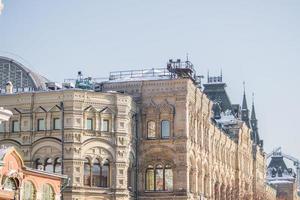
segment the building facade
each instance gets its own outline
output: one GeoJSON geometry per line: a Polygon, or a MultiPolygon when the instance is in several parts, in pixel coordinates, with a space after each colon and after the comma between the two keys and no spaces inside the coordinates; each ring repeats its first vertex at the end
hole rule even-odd
{"type": "Polygon", "coordinates": [[[26,165],[37,169],[41,169],[50,172],[61,173],[63,164],[63,174],[68,175],[71,179],[69,186],[65,189],[64,199],[94,199],[100,198],[107,199],[115,198],[122,199],[124,195],[128,199],[130,191],[127,187],[127,172],[129,168],[133,166],[135,156],[134,145],[132,122],[135,111],[135,105],[130,96],[119,94],[99,93],[76,90],[64,90],[60,91],[7,94],[0,97],[1,104],[14,113],[9,122],[4,122],[1,129],[0,140],[1,144],[14,146],[21,154],[26,165]],[[62,155],[62,148],[64,151],[62,155]]]}
{"type": "Polygon", "coordinates": [[[17,151],[12,147],[2,147],[0,150],[0,183],[1,187],[0,192],[0,199],[7,200],[19,199],[22,200],[36,199],[45,200],[59,200],[61,196],[62,183],[64,183],[67,177],[57,174],[49,173],[44,171],[36,170],[26,167],[21,157],[17,151]]]}
{"type": "Polygon", "coordinates": [[[299,185],[299,160],[289,155],[285,154],[281,151],[281,148],[277,148],[270,154],[269,155],[271,158],[267,170],[267,181],[272,187],[276,189],[276,199],[279,200],[299,200],[300,198],[299,185]],[[285,161],[289,161],[293,162],[293,163],[296,168],[296,173],[293,168],[289,168],[285,161]]]}
{"type": "Polygon", "coordinates": [[[185,67],[172,68],[168,65],[167,69],[152,70],[141,72],[142,76],[113,78],[106,82],[99,84],[98,91],[93,91],[74,89],[66,89],[53,91],[47,90],[32,92],[5,93],[0,96],[0,104],[13,112],[13,117],[0,128],[0,144],[14,146],[23,157],[25,165],[42,170],[66,174],[71,178],[69,186],[65,190],[63,198],[73,200],[93,199],[114,200],[140,199],[147,200],[165,199],[192,200],[207,199],[211,200],[266,199],[267,187],[265,183],[265,157],[262,143],[257,132],[257,122],[253,104],[251,117],[244,94],[242,106],[231,104],[221,79],[211,77],[202,91],[188,61],[185,67]],[[160,76],[154,76],[157,72],[160,76]]]}

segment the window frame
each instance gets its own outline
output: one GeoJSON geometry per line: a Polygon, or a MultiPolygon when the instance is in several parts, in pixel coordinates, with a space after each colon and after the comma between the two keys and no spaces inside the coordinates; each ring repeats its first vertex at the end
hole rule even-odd
{"type": "Polygon", "coordinates": [[[91,171],[92,169],[91,162],[89,158],[85,158],[84,160],[83,175],[83,185],[85,186],[89,186],[90,188],[92,183],[91,179],[92,175],[91,171]],[[89,171],[87,175],[86,172],[86,166],[87,166],[89,167],[89,171]],[[85,177],[88,176],[87,178],[85,177]]]}
{"type": "Polygon", "coordinates": [[[96,159],[93,163],[89,158],[85,158],[83,165],[83,183],[85,187],[90,187],[105,188],[109,188],[110,186],[110,164],[109,160],[105,160],[104,164],[101,163],[99,159],[96,159]],[[100,171],[99,172],[99,177],[98,184],[95,184],[94,179],[93,169],[95,165],[95,164],[99,166],[100,171]],[[104,167],[107,167],[107,177],[106,175],[105,180],[104,182],[103,171],[104,167]],[[86,166],[90,167],[89,168],[88,170],[89,170],[88,174],[86,174],[86,166]]]}
{"type": "Polygon", "coordinates": [[[45,118],[38,118],[37,121],[37,131],[45,131],[46,129],[46,127],[45,124],[46,126],[45,122],[45,118]],[[41,129],[41,123],[40,125],[41,121],[43,121],[43,125],[44,127],[45,128],[41,129]]]}
{"type": "Polygon", "coordinates": [[[56,157],[58,158],[55,158],[53,168],[53,172],[56,173],[60,173],[61,175],[62,171],[62,159],[60,157],[56,157]],[[60,171],[58,171],[56,170],[57,166],[58,164],[60,167],[60,171]]]}
{"type": "Polygon", "coordinates": [[[87,118],[86,121],[86,130],[92,131],[93,129],[94,131],[94,127],[93,122],[94,122],[93,118],[87,118]],[[90,123],[91,127],[88,127],[88,121],[92,121],[90,123]]]}
{"type": "Polygon", "coordinates": [[[110,130],[110,120],[108,119],[102,119],[101,122],[101,131],[104,132],[109,132],[110,130]],[[104,130],[104,125],[103,127],[104,123],[104,122],[108,124],[107,125],[106,130],[104,130]]]}
{"type": "Polygon", "coordinates": [[[150,164],[148,165],[145,171],[145,191],[148,192],[172,192],[174,189],[174,172],[173,174],[174,169],[171,164],[166,164],[164,165],[160,163],[159,163],[155,165],[150,164]],[[166,188],[166,170],[171,170],[172,174],[172,189],[168,190],[166,188]],[[163,175],[162,180],[163,178],[163,185],[162,190],[157,190],[157,170],[162,170],[163,175]],[[153,176],[152,185],[153,183],[153,190],[149,189],[148,182],[148,171],[150,171],[151,169],[153,176]]]}
{"type": "Polygon", "coordinates": [[[49,172],[54,172],[54,170],[53,159],[49,157],[50,158],[46,158],[45,160],[44,167],[44,171],[49,172]],[[52,170],[47,170],[45,169],[49,166],[52,166],[52,170]]]}
{"type": "Polygon", "coordinates": [[[6,125],[4,121],[3,120],[0,124],[0,133],[5,133],[6,131],[6,125]]]}
{"type": "Polygon", "coordinates": [[[12,133],[15,133],[20,132],[20,124],[19,120],[12,120],[12,133]],[[18,130],[16,130],[15,125],[17,122],[18,124],[18,130]]]}
{"type": "Polygon", "coordinates": [[[171,136],[171,124],[170,120],[163,119],[162,121],[161,119],[160,127],[160,131],[161,139],[169,139],[171,136]],[[164,131],[163,127],[163,123],[166,122],[168,123],[168,136],[163,136],[163,131],[164,131]]]}
{"type": "Polygon", "coordinates": [[[59,117],[55,117],[54,119],[53,117],[53,130],[61,130],[62,126],[61,127],[62,123],[61,125],[61,119],[59,117]],[[57,127],[56,123],[57,119],[59,122],[59,127],[57,127]]]}
{"type": "Polygon", "coordinates": [[[157,124],[155,120],[148,120],[147,123],[147,139],[152,140],[157,138],[157,124]],[[149,137],[149,131],[150,129],[149,124],[152,123],[154,124],[154,136],[153,137],[149,137]]]}

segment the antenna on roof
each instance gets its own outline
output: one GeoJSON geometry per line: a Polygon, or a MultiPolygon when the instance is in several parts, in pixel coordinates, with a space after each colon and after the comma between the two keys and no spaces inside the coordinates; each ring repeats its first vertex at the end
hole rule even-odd
{"type": "Polygon", "coordinates": [[[190,54],[186,53],[186,61],[189,61],[189,55],[190,54]]]}
{"type": "Polygon", "coordinates": [[[222,78],[223,78],[222,68],[221,67],[220,76],[221,82],[223,82],[222,78]]]}
{"type": "Polygon", "coordinates": [[[209,82],[210,76],[209,71],[208,69],[207,76],[207,81],[209,84],[210,80],[209,82]]]}
{"type": "Polygon", "coordinates": [[[243,81],[243,86],[244,92],[245,94],[245,81],[243,81]]]}
{"type": "Polygon", "coordinates": [[[252,92],[252,104],[254,104],[254,92],[252,92]]]}

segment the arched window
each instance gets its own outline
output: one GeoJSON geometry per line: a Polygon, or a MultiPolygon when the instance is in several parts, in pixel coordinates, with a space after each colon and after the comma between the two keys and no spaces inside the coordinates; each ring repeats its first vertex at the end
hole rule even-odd
{"type": "Polygon", "coordinates": [[[39,170],[44,170],[44,168],[43,163],[42,163],[40,158],[37,158],[35,162],[35,168],[39,170]]]}
{"type": "Polygon", "coordinates": [[[148,166],[146,170],[145,179],[145,186],[147,191],[172,191],[173,189],[173,171],[171,165],[167,165],[163,166],[160,164],[159,164],[155,166],[155,168],[151,165],[148,166]]]}
{"type": "Polygon", "coordinates": [[[157,191],[161,191],[164,190],[164,175],[163,170],[164,172],[162,165],[157,165],[155,169],[155,183],[156,189],[157,191]]]}
{"type": "Polygon", "coordinates": [[[146,170],[146,190],[151,191],[153,191],[155,189],[154,186],[154,169],[152,165],[149,165],[146,170]]]}
{"type": "Polygon", "coordinates": [[[62,172],[61,163],[61,158],[56,158],[54,164],[54,172],[57,173],[61,173],[62,172]]]}
{"type": "Polygon", "coordinates": [[[172,169],[170,165],[166,165],[165,168],[165,190],[168,191],[172,191],[173,189],[173,173],[172,169]]]}
{"type": "Polygon", "coordinates": [[[127,187],[131,190],[129,191],[134,191],[135,187],[134,183],[135,179],[135,169],[132,163],[130,163],[130,164],[127,171],[127,187]]]}
{"type": "Polygon", "coordinates": [[[42,200],[54,200],[55,198],[54,190],[53,190],[52,186],[49,185],[49,184],[45,184],[43,185],[42,200]]]}
{"type": "Polygon", "coordinates": [[[162,120],[161,123],[161,136],[164,140],[165,139],[170,137],[170,122],[167,120],[162,120]]]}
{"type": "Polygon", "coordinates": [[[148,139],[152,139],[156,138],[156,123],[153,121],[148,121],[147,126],[147,137],[148,139]]]}
{"type": "Polygon", "coordinates": [[[84,161],[84,185],[89,186],[91,186],[91,166],[90,162],[88,158],[87,157],[84,161]]]}
{"type": "Polygon", "coordinates": [[[93,164],[92,171],[92,186],[100,187],[100,176],[101,168],[100,163],[98,159],[96,159],[93,164]]]}
{"type": "Polygon", "coordinates": [[[100,180],[101,182],[100,186],[103,187],[108,187],[109,185],[109,181],[110,167],[109,162],[110,161],[106,160],[103,165],[101,169],[101,176],[100,180]]]}
{"type": "Polygon", "coordinates": [[[35,200],[36,198],[36,190],[32,182],[30,181],[26,181],[24,182],[23,191],[23,198],[21,199],[26,200],[35,200]]]}
{"type": "Polygon", "coordinates": [[[45,161],[45,171],[49,172],[53,172],[54,168],[53,169],[52,159],[51,158],[47,158],[45,161]]]}
{"type": "Polygon", "coordinates": [[[7,177],[5,178],[4,176],[3,181],[3,189],[9,191],[15,191],[17,189],[17,185],[16,181],[12,178],[7,177]]]}

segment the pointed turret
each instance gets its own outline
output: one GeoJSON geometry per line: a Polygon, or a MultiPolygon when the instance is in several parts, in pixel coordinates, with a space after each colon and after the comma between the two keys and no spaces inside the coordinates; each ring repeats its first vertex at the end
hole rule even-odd
{"type": "Polygon", "coordinates": [[[250,119],[252,131],[253,133],[253,139],[255,144],[259,144],[260,142],[259,134],[258,133],[258,129],[256,115],[255,111],[254,98],[254,93],[253,95],[252,104],[251,119],[250,119]]]}
{"type": "Polygon", "coordinates": [[[245,82],[244,85],[244,92],[242,106],[242,112],[241,110],[242,114],[242,122],[243,120],[250,129],[249,113],[249,110],[247,104],[245,89],[245,82]]]}

